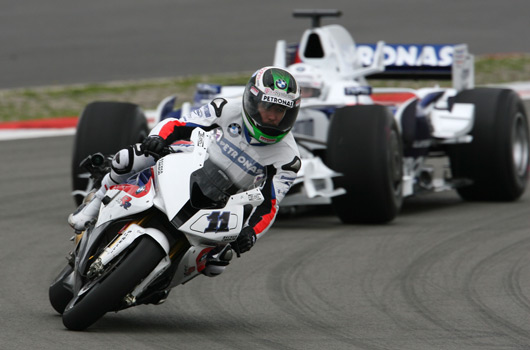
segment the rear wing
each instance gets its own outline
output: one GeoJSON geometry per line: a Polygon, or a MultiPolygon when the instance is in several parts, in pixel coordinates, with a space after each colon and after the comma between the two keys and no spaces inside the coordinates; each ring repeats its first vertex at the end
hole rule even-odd
{"type": "Polygon", "coordinates": [[[373,79],[422,79],[453,80],[453,87],[460,90],[474,87],[474,58],[468,51],[466,44],[453,45],[405,44],[387,44],[381,41],[376,44],[357,44],[343,26],[335,24],[321,26],[321,17],[341,17],[341,12],[337,10],[295,10],[292,16],[300,18],[311,18],[312,26],[304,32],[299,43],[288,44],[283,40],[277,40],[274,57],[273,65],[285,68],[292,64],[303,62],[331,72],[340,72],[343,79],[361,79],[367,77],[373,79]]]}
{"type": "MultiPolygon", "coordinates": [[[[383,63],[374,62],[374,56],[380,61],[381,42],[377,44],[356,44],[356,50],[357,60],[361,62],[361,66],[355,70],[367,72],[366,78],[372,79],[421,80],[452,80],[452,86],[459,91],[474,88],[474,56],[468,52],[467,44],[452,45],[402,44],[384,44],[383,51],[383,63]],[[385,69],[371,73],[370,68],[376,66],[383,66],[385,69]]],[[[298,52],[299,44],[286,45],[284,41],[278,41],[276,47],[274,65],[287,66],[291,64],[301,62],[298,52]]]]}
{"type": "MultiPolygon", "coordinates": [[[[422,79],[449,80],[453,80],[453,87],[460,90],[474,87],[474,56],[469,53],[466,44],[452,45],[404,44],[386,44],[383,50],[385,68],[384,72],[378,73],[368,76],[371,79],[408,79],[417,80],[422,79]]],[[[376,49],[376,44],[357,44],[357,54],[362,63],[362,66],[371,66],[376,49]]]]}

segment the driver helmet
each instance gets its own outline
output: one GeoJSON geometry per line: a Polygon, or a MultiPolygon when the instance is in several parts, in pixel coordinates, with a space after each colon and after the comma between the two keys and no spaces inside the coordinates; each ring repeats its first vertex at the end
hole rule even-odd
{"type": "Polygon", "coordinates": [[[261,143],[268,144],[273,144],[278,142],[289,133],[295,122],[299,111],[301,98],[298,84],[294,77],[287,71],[276,67],[268,66],[260,69],[253,74],[245,88],[243,99],[243,119],[245,127],[250,135],[261,143]]]}
{"type": "Polygon", "coordinates": [[[321,96],[324,87],[324,83],[323,74],[320,69],[311,65],[304,63],[295,63],[297,64],[289,65],[288,69],[296,79],[300,87],[301,91],[301,98],[317,98],[321,96]]]}

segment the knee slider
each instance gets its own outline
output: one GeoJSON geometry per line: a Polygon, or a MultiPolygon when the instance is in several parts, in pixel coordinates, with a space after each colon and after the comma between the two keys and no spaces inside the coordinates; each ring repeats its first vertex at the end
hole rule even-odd
{"type": "Polygon", "coordinates": [[[226,266],[212,265],[207,265],[202,272],[205,275],[209,277],[215,277],[221,274],[226,268],[226,266]]]}

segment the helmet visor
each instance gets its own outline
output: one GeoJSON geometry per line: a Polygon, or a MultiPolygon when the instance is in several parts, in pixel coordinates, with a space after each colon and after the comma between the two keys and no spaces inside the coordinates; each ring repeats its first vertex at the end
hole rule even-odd
{"type": "Polygon", "coordinates": [[[285,98],[269,94],[264,94],[256,90],[257,94],[246,91],[244,98],[244,109],[248,116],[259,129],[266,134],[272,136],[276,136],[288,132],[294,124],[298,112],[300,99],[294,101],[290,99],[285,98]]]}

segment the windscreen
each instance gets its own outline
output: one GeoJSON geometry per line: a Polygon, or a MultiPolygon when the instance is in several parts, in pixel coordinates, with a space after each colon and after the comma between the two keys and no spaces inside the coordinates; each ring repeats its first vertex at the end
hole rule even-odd
{"type": "Polygon", "coordinates": [[[230,196],[238,192],[245,191],[260,186],[265,178],[265,167],[255,160],[246,147],[251,147],[245,142],[236,142],[236,138],[226,139],[221,130],[217,128],[214,138],[207,151],[208,157],[202,168],[194,172],[192,176],[191,192],[192,194],[192,203],[195,207],[207,208],[216,207],[224,205],[230,196]]]}

